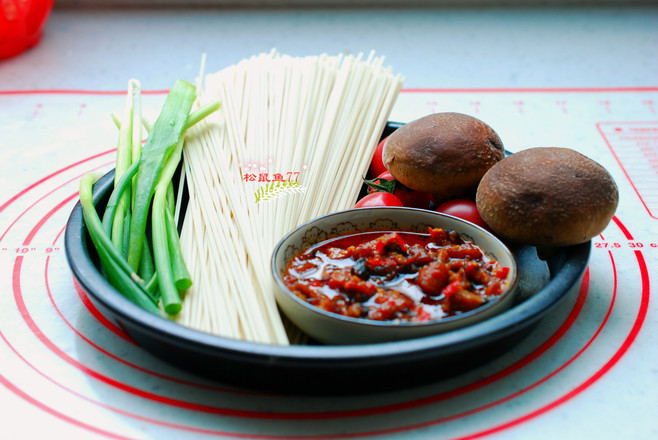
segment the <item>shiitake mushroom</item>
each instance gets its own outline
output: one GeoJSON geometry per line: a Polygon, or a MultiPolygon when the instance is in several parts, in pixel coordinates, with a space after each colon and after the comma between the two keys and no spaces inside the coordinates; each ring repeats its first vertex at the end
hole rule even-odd
{"type": "Polygon", "coordinates": [[[546,248],[574,245],[586,242],[603,231],[610,221],[617,207],[619,198],[617,185],[608,171],[597,162],[572,149],[553,147],[539,147],[524,150],[508,156],[489,169],[481,180],[477,190],[476,204],[482,218],[498,235],[510,241],[546,248]]]}
{"type": "Polygon", "coordinates": [[[610,173],[598,163],[573,149],[554,147],[530,148],[505,157],[505,152],[501,139],[490,126],[476,118],[460,113],[435,113],[413,121],[399,128],[389,136],[383,148],[382,158],[385,165],[397,181],[414,190],[432,193],[437,203],[451,198],[474,195],[479,213],[494,232],[509,241],[545,248],[574,245],[586,242],[603,231],[613,216],[619,201],[618,189],[610,173]]]}
{"type": "Polygon", "coordinates": [[[504,157],[504,148],[500,137],[489,125],[474,117],[459,113],[434,113],[406,124],[398,129],[389,136],[383,148],[382,155],[383,162],[394,178],[405,186],[414,190],[432,193],[437,203],[452,197],[475,194],[479,181],[488,169],[504,157]]]}

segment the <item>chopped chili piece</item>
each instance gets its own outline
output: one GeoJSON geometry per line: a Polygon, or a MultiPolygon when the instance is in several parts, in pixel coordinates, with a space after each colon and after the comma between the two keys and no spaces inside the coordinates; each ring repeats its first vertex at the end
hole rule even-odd
{"type": "Polygon", "coordinates": [[[451,310],[458,311],[466,311],[474,309],[480,306],[484,303],[484,299],[480,296],[475,293],[463,289],[459,289],[452,295],[448,299],[444,304],[444,306],[451,310]]]}
{"type": "Polygon", "coordinates": [[[456,280],[454,281],[453,281],[442,290],[441,293],[445,298],[447,298],[451,296],[461,290],[461,284],[462,286],[461,280],[456,280]]]}
{"type": "Polygon", "coordinates": [[[327,240],[295,256],[287,266],[283,282],[301,299],[323,310],[351,317],[392,322],[424,322],[467,312],[495,300],[506,289],[509,270],[487,255],[474,243],[463,240],[456,232],[432,227],[426,234],[406,232],[368,232],[327,240]]]}
{"type": "Polygon", "coordinates": [[[449,278],[449,270],[447,265],[440,261],[434,261],[420,268],[418,275],[417,283],[426,294],[432,296],[440,295],[444,287],[448,284],[449,278]]]}

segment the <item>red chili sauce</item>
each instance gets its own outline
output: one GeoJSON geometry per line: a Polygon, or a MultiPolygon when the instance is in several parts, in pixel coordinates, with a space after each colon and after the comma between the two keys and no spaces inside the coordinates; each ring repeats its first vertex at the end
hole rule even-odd
{"type": "Polygon", "coordinates": [[[429,234],[405,232],[367,232],[328,240],[310,248],[293,258],[285,269],[284,282],[293,293],[306,302],[329,312],[351,317],[382,321],[405,322],[420,322],[431,321],[467,312],[497,298],[506,287],[509,269],[487,256],[479,246],[464,240],[456,232],[429,228],[429,234]]]}

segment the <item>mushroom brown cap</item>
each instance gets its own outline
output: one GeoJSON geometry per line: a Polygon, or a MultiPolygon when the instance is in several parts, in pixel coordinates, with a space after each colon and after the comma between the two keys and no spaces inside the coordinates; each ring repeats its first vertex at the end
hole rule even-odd
{"type": "Polygon", "coordinates": [[[490,126],[476,118],[460,113],[436,113],[421,118],[404,125],[392,133],[388,138],[383,148],[382,157],[384,164],[396,180],[411,189],[434,194],[436,199],[440,200],[475,192],[479,181],[488,169],[504,157],[504,148],[501,140],[497,134],[490,126]]]}
{"type": "Polygon", "coordinates": [[[603,231],[610,221],[617,207],[619,198],[617,185],[607,170],[595,161],[571,149],[546,147],[527,149],[506,157],[490,169],[481,180],[476,197],[477,208],[485,222],[500,236],[514,242],[543,247],[569,246],[586,242],[603,231]]]}

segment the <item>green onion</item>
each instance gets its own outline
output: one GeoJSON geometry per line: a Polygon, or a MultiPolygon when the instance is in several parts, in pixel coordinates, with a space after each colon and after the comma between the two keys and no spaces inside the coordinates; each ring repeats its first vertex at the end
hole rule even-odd
{"type": "Polygon", "coordinates": [[[137,161],[131,165],[131,166],[124,174],[115,185],[115,187],[107,203],[105,211],[103,215],[103,225],[107,235],[111,235],[112,227],[117,205],[119,199],[128,188],[133,177],[137,173],[139,162],[137,161]]]}
{"type": "Polygon", "coordinates": [[[141,115],[141,85],[135,80],[130,80],[129,94],[122,121],[112,115],[119,132],[114,186],[101,220],[93,205],[92,186],[96,179],[94,175],[84,176],[80,183],[80,197],[84,220],[100,259],[104,276],[131,301],[152,313],[159,314],[158,304],[161,298],[164,311],[171,315],[178,313],[182,306],[180,294],[190,287],[192,281],[182,256],[180,240],[172,212],[176,210],[172,178],[181,160],[185,130],[220,108],[219,102],[213,102],[190,113],[196,94],[195,86],[179,79],[169,92],[160,115],[152,127],[141,115]],[[152,251],[144,232],[150,214],[152,251]],[[145,145],[141,143],[142,124],[148,133],[145,145]]]}
{"type": "Polygon", "coordinates": [[[138,270],[138,274],[142,279],[147,280],[151,280],[155,274],[154,265],[151,252],[148,241],[144,239],[143,245],[143,249],[138,270]]]}
{"type": "Polygon", "coordinates": [[[98,176],[94,174],[87,174],[81,179],[79,191],[82,210],[85,223],[103,266],[119,291],[136,304],[150,312],[158,314],[158,309],[143,286],[143,281],[132,269],[124,258],[120,255],[104,229],[101,221],[93,204],[92,187],[98,176]]]}
{"type": "MultiPolygon", "coordinates": [[[[115,187],[123,175],[129,168],[133,161],[132,149],[133,135],[133,113],[135,97],[139,95],[140,87],[137,81],[131,80],[129,83],[129,99],[126,100],[126,104],[124,110],[123,121],[121,125],[117,150],[115,172],[115,187]]],[[[111,237],[114,244],[120,253],[125,253],[124,246],[124,227],[126,220],[126,214],[129,208],[130,202],[130,195],[124,191],[119,198],[116,208],[115,216],[113,220],[111,237]]]]}
{"type": "Polygon", "coordinates": [[[168,237],[169,253],[171,256],[171,263],[175,286],[180,291],[186,291],[192,284],[191,276],[184,261],[181,248],[180,239],[175,221],[171,211],[168,207],[166,210],[167,232],[168,237]]]}
{"type": "Polygon", "coordinates": [[[175,209],[175,197],[173,185],[173,182],[169,182],[167,188],[166,201],[166,205],[168,209],[175,209]]]}
{"type": "Polygon", "coordinates": [[[158,297],[159,297],[158,284],[157,274],[155,272],[148,283],[147,282],[146,289],[150,292],[151,292],[153,296],[158,297]]]}
{"type": "Polygon", "coordinates": [[[172,259],[167,228],[167,221],[166,217],[168,188],[180,161],[183,145],[182,140],[170,154],[163,169],[156,187],[151,215],[152,219],[152,240],[154,252],[155,267],[158,274],[158,283],[165,311],[170,314],[179,313],[181,306],[181,299],[175,283],[175,277],[172,268],[172,259]]]}
{"type": "Polygon", "coordinates": [[[160,191],[156,191],[153,201],[152,224],[152,234],[154,258],[160,293],[165,311],[169,314],[175,314],[179,312],[182,306],[181,298],[175,286],[171,265],[171,260],[168,250],[167,233],[165,219],[165,192],[160,191]]]}
{"type": "Polygon", "coordinates": [[[214,101],[196,110],[191,114],[190,114],[185,126],[185,129],[187,129],[199,122],[205,118],[210,114],[218,110],[221,106],[219,101],[214,101]]]}
{"type": "Polygon", "coordinates": [[[133,203],[133,213],[131,221],[128,262],[132,268],[138,268],[141,255],[148,212],[158,179],[162,170],[164,161],[171,151],[178,144],[186,125],[191,107],[196,95],[195,87],[188,82],[179,79],[171,89],[166,99],[161,113],[151,130],[142,151],[138,173],[136,179],[136,188],[133,203]]]}

